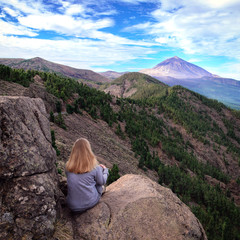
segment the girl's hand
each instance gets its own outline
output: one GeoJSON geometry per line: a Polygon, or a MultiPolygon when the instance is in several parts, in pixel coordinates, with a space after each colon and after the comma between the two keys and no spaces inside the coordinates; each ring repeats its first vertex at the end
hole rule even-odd
{"type": "Polygon", "coordinates": [[[99,165],[104,169],[107,167],[102,164],[99,165]]]}

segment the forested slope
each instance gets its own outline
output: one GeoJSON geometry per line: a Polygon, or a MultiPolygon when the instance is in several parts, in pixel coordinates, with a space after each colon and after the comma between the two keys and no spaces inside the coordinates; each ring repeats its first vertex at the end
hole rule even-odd
{"type": "MultiPolygon", "coordinates": [[[[159,183],[169,187],[189,206],[202,223],[207,233],[209,239],[240,239],[240,215],[239,202],[240,144],[240,119],[239,112],[230,110],[222,104],[204,97],[179,86],[169,88],[165,87],[164,91],[159,96],[147,98],[140,97],[140,99],[118,98],[76,82],[72,79],[63,78],[55,75],[38,72],[30,73],[24,73],[20,70],[19,74],[27,74],[26,79],[22,82],[17,77],[13,79],[12,70],[0,68],[0,78],[9,81],[16,81],[27,86],[32,80],[34,74],[39,74],[44,81],[45,87],[49,92],[62,99],[69,115],[73,113],[78,115],[88,113],[94,121],[103,120],[108,124],[108,128],[119,136],[123,142],[129,143],[138,161],[138,166],[146,172],[157,171],[159,183]]],[[[51,120],[64,128],[62,131],[68,131],[64,123],[66,116],[60,115],[57,119],[52,115],[51,120]]]]}

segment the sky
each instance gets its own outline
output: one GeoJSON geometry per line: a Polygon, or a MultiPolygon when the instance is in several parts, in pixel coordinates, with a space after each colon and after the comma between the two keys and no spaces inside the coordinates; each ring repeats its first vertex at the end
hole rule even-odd
{"type": "Polygon", "coordinates": [[[89,69],[99,72],[110,70],[121,72],[126,71],[138,71],[145,68],[151,68],[168,58],[176,56],[199,66],[214,74],[240,80],[240,0],[77,0],[0,0],[0,58],[28,58],[40,57],[50,61],[82,69],[89,69]]]}

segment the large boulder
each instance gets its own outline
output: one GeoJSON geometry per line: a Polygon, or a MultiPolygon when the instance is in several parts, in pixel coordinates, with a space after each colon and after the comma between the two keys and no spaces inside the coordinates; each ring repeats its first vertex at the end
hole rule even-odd
{"type": "Polygon", "coordinates": [[[53,234],[56,215],[57,202],[60,195],[58,187],[58,181],[55,164],[56,158],[55,150],[52,148],[51,141],[50,127],[43,101],[39,98],[33,99],[26,97],[0,97],[0,197],[0,239],[48,239],[53,234]]]}
{"type": "Polygon", "coordinates": [[[183,240],[203,240],[207,239],[205,232],[201,224],[190,210],[171,190],[160,185],[146,177],[138,175],[125,175],[108,187],[99,204],[84,213],[74,216],[74,239],[107,239],[111,240],[118,239],[142,239],[183,240]]]}

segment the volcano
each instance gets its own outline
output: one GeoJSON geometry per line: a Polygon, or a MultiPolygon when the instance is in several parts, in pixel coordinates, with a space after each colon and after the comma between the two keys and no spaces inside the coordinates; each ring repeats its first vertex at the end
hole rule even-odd
{"type": "Polygon", "coordinates": [[[144,69],[139,72],[144,73],[154,77],[171,77],[179,79],[188,78],[196,78],[209,77],[213,77],[214,75],[200,67],[196,65],[190,63],[176,56],[171,58],[170,58],[160,63],[154,67],[149,69],[144,69]]]}

